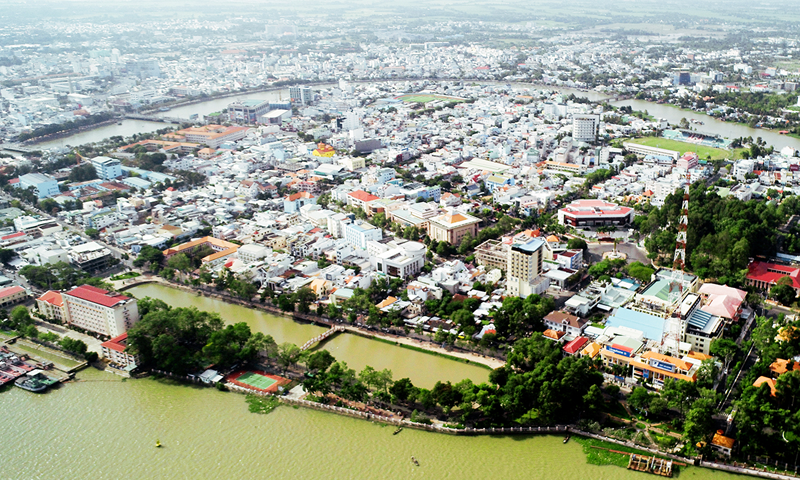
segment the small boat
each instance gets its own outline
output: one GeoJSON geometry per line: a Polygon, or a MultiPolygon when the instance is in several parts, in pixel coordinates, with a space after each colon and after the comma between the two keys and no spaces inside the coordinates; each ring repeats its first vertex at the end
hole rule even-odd
{"type": "Polygon", "coordinates": [[[565,444],[569,442],[568,441],[570,440],[570,435],[568,435],[563,439],[563,443],[565,444]]]}
{"type": "Polygon", "coordinates": [[[156,448],[161,448],[162,446],[159,440],[157,438],[155,445],[156,448]]]}
{"type": "Polygon", "coordinates": [[[412,463],[416,466],[420,466],[420,465],[417,459],[413,456],[411,458],[412,463]]]}
{"type": "Polygon", "coordinates": [[[122,121],[118,121],[117,124],[117,125],[121,125],[124,123],[122,121]]]}
{"type": "Polygon", "coordinates": [[[403,427],[398,427],[393,433],[393,435],[396,435],[400,433],[403,429],[403,427]]]}

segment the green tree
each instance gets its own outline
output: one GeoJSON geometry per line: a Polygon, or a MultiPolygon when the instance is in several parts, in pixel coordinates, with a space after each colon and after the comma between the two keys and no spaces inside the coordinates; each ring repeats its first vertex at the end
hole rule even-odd
{"type": "Polygon", "coordinates": [[[401,378],[394,382],[388,392],[396,399],[402,402],[409,400],[416,393],[416,388],[413,384],[409,378],[401,378]]]}
{"type": "Polygon", "coordinates": [[[309,370],[317,372],[324,372],[336,361],[334,356],[327,350],[323,349],[310,354],[306,362],[306,365],[309,370]]]}
{"type": "Polygon", "coordinates": [[[98,230],[94,228],[87,228],[84,233],[88,236],[94,239],[98,238],[99,236],[99,230],[98,230]]]}
{"type": "Polygon", "coordinates": [[[279,345],[277,355],[277,362],[283,369],[283,374],[285,374],[287,370],[298,362],[302,353],[298,346],[287,342],[279,345]]]}
{"type": "Polygon", "coordinates": [[[709,348],[709,352],[713,355],[724,359],[724,365],[726,370],[730,362],[739,351],[739,347],[734,340],[723,338],[719,338],[712,341],[709,348]]]}
{"type": "Polygon", "coordinates": [[[153,247],[147,245],[142,248],[138,256],[133,262],[134,266],[138,267],[147,266],[152,271],[157,269],[164,256],[162,251],[153,247]]]}

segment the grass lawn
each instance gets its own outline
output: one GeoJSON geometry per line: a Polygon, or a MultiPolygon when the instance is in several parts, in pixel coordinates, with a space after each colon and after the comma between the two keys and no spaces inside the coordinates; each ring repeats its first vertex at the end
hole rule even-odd
{"type": "Polygon", "coordinates": [[[696,152],[701,160],[706,160],[710,158],[712,160],[737,159],[743,158],[742,153],[747,149],[741,149],[727,150],[697,145],[695,144],[657,137],[646,137],[627,140],[632,143],[678,151],[682,155],[686,152],[696,152]]]}
{"type": "Polygon", "coordinates": [[[613,416],[627,420],[632,419],[628,413],[619,401],[614,401],[612,402],[606,402],[602,411],[613,416]]]}
{"type": "Polygon", "coordinates": [[[594,446],[620,451],[629,452],[650,456],[652,454],[632,448],[590,438],[575,436],[573,440],[582,445],[584,452],[586,455],[588,464],[597,465],[613,465],[625,468],[628,464],[630,456],[591,447],[594,446]]]}
{"type": "Polygon", "coordinates": [[[140,276],[140,274],[136,272],[129,272],[127,273],[113,276],[109,279],[114,280],[121,280],[133,278],[140,276]]]}

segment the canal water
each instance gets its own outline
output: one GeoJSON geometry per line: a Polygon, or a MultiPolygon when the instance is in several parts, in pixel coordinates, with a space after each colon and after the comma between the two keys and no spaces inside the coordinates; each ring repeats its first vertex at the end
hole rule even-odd
{"type": "MultiPolygon", "coordinates": [[[[476,384],[487,381],[490,370],[481,366],[459,362],[448,358],[413,350],[352,334],[338,334],[322,344],[321,348],[329,350],[338,360],[347,362],[348,366],[358,371],[369,365],[377,369],[391,369],[394,379],[408,377],[418,387],[432,388],[438,380],[456,383],[468,377],[476,384]]],[[[126,291],[139,298],[147,296],[160,299],[176,308],[194,306],[198,309],[218,313],[226,323],[246,322],[253,331],[272,335],[277,343],[289,342],[300,345],[324,332],[325,328],[311,324],[297,322],[287,317],[270,314],[262,311],[231,304],[215,299],[196,295],[167,286],[152,283],[137,286],[126,291]]]]}
{"type": "Polygon", "coordinates": [[[136,134],[153,132],[171,125],[160,122],[127,119],[122,121],[120,125],[116,123],[88,130],[72,135],[35,144],[30,147],[35,148],[50,148],[72,146],[78,146],[90,143],[99,142],[107,138],[114,136],[121,136],[126,138],[136,134]]]}
{"type": "MultiPolygon", "coordinates": [[[[393,428],[319,411],[281,406],[269,415],[251,414],[242,395],[155,379],[123,380],[114,374],[88,369],[77,374],[77,380],[43,394],[33,394],[14,387],[1,392],[3,445],[0,477],[14,479],[218,479],[263,479],[274,478],[309,479],[540,479],[643,480],[646,474],[631,472],[619,467],[587,465],[581,446],[574,442],[563,445],[561,437],[496,436],[458,437],[406,429],[394,437],[393,428]],[[410,461],[412,454],[421,464],[415,468],[410,461]],[[157,438],[164,448],[153,448],[157,438]]],[[[680,479],[733,479],[732,475],[691,467],[680,473],[680,479]]]]}

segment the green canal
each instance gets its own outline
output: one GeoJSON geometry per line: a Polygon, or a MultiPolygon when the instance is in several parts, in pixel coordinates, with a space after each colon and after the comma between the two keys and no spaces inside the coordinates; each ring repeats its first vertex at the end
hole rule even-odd
{"type": "MultiPolygon", "coordinates": [[[[115,375],[90,368],[78,373],[77,380],[43,394],[34,394],[12,387],[0,392],[4,452],[0,464],[0,478],[19,479],[269,479],[399,479],[418,478],[441,479],[647,479],[647,474],[630,472],[618,467],[588,465],[581,446],[574,442],[563,445],[561,437],[509,436],[458,437],[411,430],[392,436],[393,428],[323,412],[282,406],[267,416],[250,413],[242,395],[155,379],[125,380],[115,375]],[[418,468],[410,463],[412,454],[421,462],[418,468]],[[153,445],[158,438],[164,447],[158,450],[153,445]]],[[[342,335],[325,346],[357,368],[364,364],[393,369],[396,378],[408,376],[421,385],[431,385],[435,378],[486,380],[486,369],[349,335],[342,335]]],[[[151,284],[133,290],[134,295],[158,297],[176,306],[189,305],[220,312],[227,321],[242,321],[281,340],[300,343],[322,329],[151,284]]],[[[732,475],[691,467],[681,472],[681,479],[729,479],[732,475]]]]}

